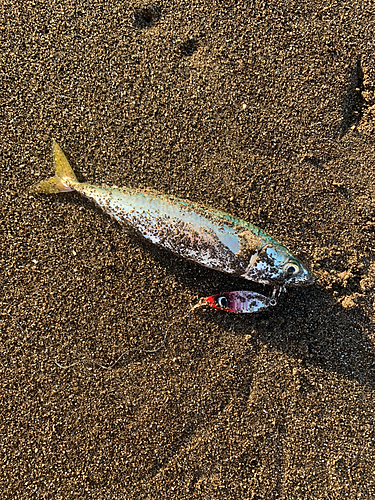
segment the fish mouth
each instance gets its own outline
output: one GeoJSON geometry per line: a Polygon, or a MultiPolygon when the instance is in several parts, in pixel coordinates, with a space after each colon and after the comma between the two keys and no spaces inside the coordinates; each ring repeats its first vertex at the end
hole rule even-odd
{"type": "Polygon", "coordinates": [[[287,286],[292,286],[296,287],[301,286],[308,286],[314,284],[316,280],[315,276],[309,271],[305,268],[304,271],[301,275],[291,279],[291,280],[287,282],[287,286]]]}
{"type": "Polygon", "coordinates": [[[307,284],[311,285],[315,283],[316,279],[314,275],[310,272],[309,271],[309,275],[307,280],[307,284]]]}

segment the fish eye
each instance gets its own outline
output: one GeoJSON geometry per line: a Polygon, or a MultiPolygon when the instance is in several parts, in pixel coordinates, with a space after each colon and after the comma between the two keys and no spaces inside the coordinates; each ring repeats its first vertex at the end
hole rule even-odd
{"type": "Polygon", "coordinates": [[[220,297],[217,300],[218,305],[223,308],[228,308],[229,304],[229,303],[228,299],[224,296],[220,297]]]}
{"type": "Polygon", "coordinates": [[[290,262],[289,262],[284,266],[283,270],[284,274],[288,276],[292,276],[298,273],[300,269],[298,265],[294,263],[290,262]]]}

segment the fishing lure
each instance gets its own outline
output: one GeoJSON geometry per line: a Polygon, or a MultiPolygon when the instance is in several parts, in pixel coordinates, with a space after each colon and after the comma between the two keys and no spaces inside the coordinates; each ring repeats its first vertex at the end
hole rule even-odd
{"type": "Polygon", "coordinates": [[[198,304],[194,308],[200,307],[206,305],[219,310],[235,313],[252,313],[260,311],[276,305],[277,302],[275,297],[276,289],[270,298],[258,293],[250,291],[234,291],[221,294],[216,294],[208,297],[202,298],[198,304]]]}
{"type": "Polygon", "coordinates": [[[159,194],[155,191],[92,185],[88,183],[78,181],[61,148],[53,141],[55,176],[34,186],[31,191],[35,193],[54,193],[75,191],[92,200],[111,216],[122,224],[131,226],[144,237],[180,256],[212,269],[224,272],[253,281],[278,287],[307,285],[313,283],[314,277],[304,265],[285,247],[257,227],[223,212],[172,196],[159,194]]]}

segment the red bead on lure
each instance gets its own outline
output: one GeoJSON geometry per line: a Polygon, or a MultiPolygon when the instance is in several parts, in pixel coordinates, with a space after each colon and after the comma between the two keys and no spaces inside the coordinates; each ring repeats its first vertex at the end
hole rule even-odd
{"type": "Polygon", "coordinates": [[[274,296],[275,294],[270,298],[255,292],[249,291],[234,291],[221,294],[217,294],[201,299],[199,306],[206,305],[221,310],[234,313],[252,313],[260,311],[276,305],[276,300],[274,296]]]}

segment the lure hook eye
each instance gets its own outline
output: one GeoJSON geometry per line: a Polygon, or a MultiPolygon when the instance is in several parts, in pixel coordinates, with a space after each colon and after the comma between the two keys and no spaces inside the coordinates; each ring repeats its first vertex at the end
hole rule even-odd
{"type": "Polygon", "coordinates": [[[206,298],[202,297],[203,298],[200,298],[198,303],[191,308],[191,312],[198,308],[199,308],[203,306],[208,305],[206,298]]]}

